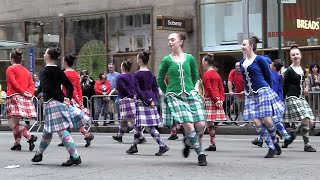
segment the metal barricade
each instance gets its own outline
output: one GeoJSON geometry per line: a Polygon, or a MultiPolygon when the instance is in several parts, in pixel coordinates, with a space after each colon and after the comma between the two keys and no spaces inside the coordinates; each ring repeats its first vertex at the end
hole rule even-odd
{"type": "MultiPolygon", "coordinates": [[[[99,122],[104,122],[108,120],[109,111],[108,106],[109,103],[113,103],[112,97],[117,97],[117,95],[95,95],[90,98],[91,109],[90,107],[90,116],[92,120],[92,124],[94,124],[97,128],[99,122]],[[102,118],[103,116],[103,120],[102,118]]],[[[115,108],[117,105],[115,104],[114,104],[113,104],[115,108]]],[[[114,109],[116,110],[117,108],[114,109]]],[[[117,113],[119,113],[118,111],[117,113]]]]}
{"type": "Polygon", "coordinates": [[[30,133],[33,129],[34,128],[38,126],[37,131],[38,133],[40,129],[42,124],[43,119],[42,98],[38,99],[37,97],[33,97],[33,101],[36,109],[37,115],[36,120],[31,126],[29,129],[30,133]]]}
{"type": "Polygon", "coordinates": [[[308,94],[308,102],[312,110],[315,117],[315,122],[320,122],[320,105],[319,107],[320,99],[320,91],[309,91],[308,94]]]}
{"type": "Polygon", "coordinates": [[[224,120],[220,121],[216,121],[219,122],[234,123],[236,124],[240,122],[242,122],[242,117],[244,106],[244,93],[225,93],[225,101],[223,105],[224,110],[227,120],[227,121],[224,120]]]}

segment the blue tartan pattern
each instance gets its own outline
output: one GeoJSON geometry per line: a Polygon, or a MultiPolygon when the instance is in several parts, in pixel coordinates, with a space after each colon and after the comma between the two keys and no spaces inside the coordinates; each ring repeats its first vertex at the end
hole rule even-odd
{"type": "Polygon", "coordinates": [[[294,96],[292,96],[285,99],[286,109],[283,115],[283,122],[289,122],[300,121],[306,118],[308,118],[314,120],[315,118],[311,108],[307,101],[303,98],[299,98],[294,96]]]}
{"type": "Polygon", "coordinates": [[[173,94],[168,95],[166,96],[162,105],[163,111],[163,122],[164,126],[170,126],[174,124],[180,124],[187,123],[189,122],[194,123],[202,121],[205,121],[206,117],[203,100],[202,99],[199,94],[195,91],[191,91],[190,94],[183,93],[179,95],[173,94]]]}
{"type": "Polygon", "coordinates": [[[160,124],[161,124],[161,120],[156,107],[152,108],[148,106],[146,106],[143,102],[139,101],[137,101],[136,105],[137,111],[137,115],[135,123],[138,126],[156,126],[160,124]]]}
{"type": "Polygon", "coordinates": [[[277,94],[270,88],[263,88],[259,90],[256,93],[252,92],[250,94],[246,94],[245,98],[244,107],[243,120],[246,121],[254,119],[261,119],[265,117],[273,116],[278,115],[282,115],[285,109],[285,105],[281,101],[281,100],[277,94]]]}
{"type": "Polygon", "coordinates": [[[127,119],[136,118],[136,108],[135,101],[137,100],[129,98],[126,97],[122,99],[119,99],[119,105],[120,117],[121,121],[123,119],[127,119]]]}
{"type": "Polygon", "coordinates": [[[44,115],[45,117],[44,130],[50,133],[51,133],[63,130],[70,128],[78,129],[82,126],[86,124],[87,124],[90,119],[90,117],[88,116],[81,110],[72,106],[68,106],[58,101],[54,100],[48,100],[50,101],[44,103],[44,115]]]}

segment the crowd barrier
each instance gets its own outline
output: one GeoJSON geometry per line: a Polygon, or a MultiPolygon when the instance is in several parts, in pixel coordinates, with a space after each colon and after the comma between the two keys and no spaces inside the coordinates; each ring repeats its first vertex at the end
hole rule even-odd
{"type": "MultiPolygon", "coordinates": [[[[84,95],[83,99],[83,103],[86,108],[90,110],[90,115],[92,123],[90,123],[89,128],[90,130],[92,124],[97,127],[99,122],[103,122],[108,120],[110,113],[114,113],[114,120],[118,119],[116,115],[118,115],[118,109],[116,103],[116,99],[117,95],[93,95],[90,99],[84,95]]],[[[215,122],[220,122],[230,124],[246,123],[242,120],[242,116],[244,105],[244,93],[225,93],[225,101],[223,105],[224,111],[226,115],[227,120],[220,120],[215,122]]],[[[21,119],[24,121],[28,121],[32,122],[30,127],[28,131],[32,131],[36,128],[37,133],[41,128],[44,122],[43,103],[42,97],[39,99],[34,96],[33,100],[37,113],[37,117],[33,119],[21,119]]],[[[320,91],[313,91],[308,93],[306,98],[314,114],[316,123],[320,123],[320,105],[319,107],[320,99],[320,91]]],[[[7,121],[5,114],[6,109],[4,100],[0,105],[0,121],[2,122],[7,121]]],[[[159,112],[161,112],[161,106],[158,106],[159,112]]]]}

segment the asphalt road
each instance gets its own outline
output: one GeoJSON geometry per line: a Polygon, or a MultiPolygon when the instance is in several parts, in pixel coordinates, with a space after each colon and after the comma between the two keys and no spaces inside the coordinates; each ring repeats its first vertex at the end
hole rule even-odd
{"type": "MultiPolygon", "coordinates": [[[[147,143],[138,146],[139,152],[134,155],[127,155],[125,152],[130,146],[132,139],[132,134],[126,134],[123,143],[116,142],[110,137],[114,134],[103,133],[99,134],[95,134],[95,138],[92,144],[89,148],[84,148],[85,143],[81,134],[77,133],[73,133],[79,153],[82,159],[82,164],[78,166],[66,167],[62,167],[59,165],[67,159],[68,154],[64,147],[58,147],[57,145],[60,141],[57,135],[55,135],[52,142],[47,150],[41,163],[33,163],[30,161],[35,152],[29,152],[27,142],[22,139],[22,151],[10,151],[13,141],[13,137],[11,133],[7,132],[0,132],[0,180],[19,179],[84,179],[89,180],[100,179],[108,179],[117,180],[128,179],[132,180],[151,179],[158,179],[165,180],[172,179],[176,180],[217,179],[243,179],[247,180],[264,179],[320,179],[320,138],[318,137],[311,137],[311,141],[313,145],[319,152],[313,153],[303,152],[303,143],[300,136],[288,149],[283,149],[283,155],[270,159],[266,159],[262,157],[268,152],[266,147],[261,148],[253,146],[250,142],[256,136],[226,135],[218,135],[216,140],[217,142],[217,152],[206,152],[207,156],[208,166],[204,167],[197,166],[197,156],[193,150],[189,158],[182,158],[182,144],[181,140],[171,141],[166,140],[169,135],[165,134],[163,138],[170,149],[167,153],[160,157],[154,156],[158,149],[157,145],[150,135],[146,134],[147,139],[147,143]],[[4,168],[13,165],[19,165],[19,167],[10,169],[4,168]]],[[[204,143],[204,147],[207,147],[209,143],[209,137],[205,134],[204,143]]],[[[39,140],[36,144],[36,150],[39,145],[39,140]]],[[[41,133],[36,133],[40,139],[41,133]]]]}

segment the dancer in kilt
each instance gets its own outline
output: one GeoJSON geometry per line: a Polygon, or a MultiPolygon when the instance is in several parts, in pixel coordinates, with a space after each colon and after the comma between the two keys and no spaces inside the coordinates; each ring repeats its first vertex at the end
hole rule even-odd
{"type": "MultiPolygon", "coordinates": [[[[209,132],[211,145],[207,148],[206,147],[205,151],[216,151],[215,136],[215,131],[214,122],[217,120],[226,120],[225,112],[224,111],[223,106],[223,102],[225,99],[224,93],[224,89],[220,75],[217,72],[219,64],[215,60],[214,62],[214,58],[213,54],[207,54],[202,60],[202,65],[206,72],[204,72],[203,76],[203,80],[202,80],[204,88],[205,103],[204,104],[207,120],[206,118],[207,123],[207,127],[209,132]]],[[[199,141],[201,142],[201,137],[199,141]]]]}
{"type": "Polygon", "coordinates": [[[272,76],[270,68],[268,63],[266,57],[261,56],[254,53],[257,47],[259,40],[257,37],[254,37],[243,41],[241,48],[246,56],[246,58],[240,62],[242,75],[245,81],[245,102],[244,109],[243,120],[247,121],[251,120],[255,125],[257,131],[262,139],[265,141],[269,148],[269,150],[265,158],[272,158],[275,154],[280,155],[281,153],[281,149],[277,142],[276,136],[276,132],[272,116],[281,116],[285,108],[285,107],[278,95],[272,90],[272,76]]]}
{"type": "Polygon", "coordinates": [[[32,99],[34,92],[34,83],[32,79],[32,75],[26,68],[21,65],[23,51],[20,49],[14,49],[10,54],[10,62],[12,65],[7,68],[6,73],[7,90],[6,105],[6,115],[10,128],[12,129],[15,142],[11,150],[21,150],[21,145],[20,143],[22,135],[28,140],[29,146],[29,150],[32,151],[35,147],[34,143],[37,139],[37,136],[33,135],[28,131],[26,127],[20,124],[20,118],[36,118],[37,116],[35,107],[33,103],[32,99]]]}
{"type": "Polygon", "coordinates": [[[169,149],[164,143],[161,138],[159,133],[155,126],[158,126],[161,122],[159,112],[158,114],[156,103],[158,102],[159,94],[158,85],[156,81],[156,77],[151,73],[147,67],[148,62],[150,54],[146,52],[142,52],[137,55],[137,62],[140,68],[139,71],[135,72],[134,75],[135,84],[137,96],[136,107],[136,115],[134,135],[134,141],[132,146],[126,152],[130,154],[136,153],[138,152],[137,145],[139,143],[139,139],[143,130],[143,127],[149,127],[149,131],[151,135],[159,145],[159,151],[154,155],[160,156],[169,150],[169,149]]]}
{"type": "MultiPolygon", "coordinates": [[[[131,68],[132,62],[129,60],[126,61],[122,62],[121,67],[121,75],[119,75],[116,83],[116,87],[118,94],[119,110],[120,116],[119,131],[117,135],[113,136],[112,135],[113,139],[119,142],[122,142],[122,138],[125,132],[127,131],[129,122],[134,123],[134,121],[136,117],[136,93],[133,74],[129,73],[131,68]]],[[[142,132],[141,130],[139,141],[139,143],[142,143],[147,142],[146,141],[142,132]]]]}
{"type": "MultiPolygon", "coordinates": [[[[71,101],[71,105],[72,105],[77,108],[79,108],[84,111],[87,115],[91,113],[89,111],[88,109],[84,107],[83,103],[82,90],[80,82],[80,77],[78,73],[72,68],[73,65],[75,60],[75,56],[72,54],[68,55],[63,58],[64,63],[65,71],[64,71],[68,79],[69,79],[73,86],[74,87],[73,94],[71,101]]],[[[94,135],[85,129],[85,126],[81,126],[80,129],[80,133],[84,135],[85,137],[86,142],[85,147],[89,147],[91,145],[91,141],[94,139],[94,135]]],[[[66,91],[65,87],[63,87],[63,91],[66,96],[66,91]]],[[[58,146],[64,146],[62,141],[58,146]]]]}
{"type": "Polygon", "coordinates": [[[304,143],[304,151],[309,152],[317,152],[311,145],[309,139],[309,132],[310,126],[313,126],[314,115],[308,103],[304,97],[304,82],[306,73],[304,69],[300,65],[302,55],[297,45],[292,45],[290,51],[290,58],[292,63],[285,72],[284,77],[284,83],[283,92],[285,99],[286,108],[285,112],[283,116],[283,122],[290,122],[301,121],[300,126],[296,130],[291,132],[291,138],[284,140],[283,148],[287,148],[289,144],[291,144],[298,134],[302,135],[304,143]]]}
{"type": "MultiPolygon", "coordinates": [[[[272,88],[277,94],[283,103],[283,76],[282,76],[280,71],[283,66],[283,62],[281,59],[277,59],[273,61],[270,66],[272,71],[273,81],[273,86],[272,88]]],[[[286,139],[289,139],[290,137],[282,123],[282,115],[278,115],[280,116],[274,116],[273,118],[276,130],[277,130],[277,134],[280,136],[281,140],[283,136],[285,140],[286,139]]],[[[261,137],[259,135],[259,137],[253,140],[252,143],[252,144],[262,147],[263,143],[263,141],[261,137]]]]}
{"type": "Polygon", "coordinates": [[[163,122],[165,126],[170,126],[174,124],[182,124],[185,132],[185,137],[184,141],[185,147],[183,151],[184,157],[189,157],[190,147],[194,148],[198,155],[198,165],[203,166],[207,165],[206,157],[200,144],[198,136],[203,134],[205,125],[205,114],[203,102],[199,94],[194,89],[194,88],[199,76],[197,64],[194,57],[190,54],[184,53],[182,49],[185,38],[185,36],[179,33],[171,33],[168,38],[168,44],[172,51],[172,53],[164,57],[160,64],[158,79],[158,83],[161,89],[165,94],[163,106],[163,122]],[[168,74],[169,83],[166,86],[165,82],[165,75],[168,74]]]}
{"type": "Polygon", "coordinates": [[[44,127],[39,149],[36,153],[34,157],[32,158],[32,162],[41,162],[43,157],[43,153],[49,145],[52,139],[54,132],[57,132],[64,145],[69,153],[70,157],[65,163],[62,163],[62,166],[68,166],[77,165],[81,163],[81,159],[76,149],[73,138],[67,130],[69,128],[79,129],[82,126],[88,122],[90,118],[81,110],[77,108],[70,105],[70,100],[73,94],[73,87],[71,83],[64,73],[56,64],[59,57],[61,53],[60,48],[56,47],[52,47],[47,49],[44,55],[44,60],[47,66],[40,70],[40,86],[37,91],[37,93],[43,92],[44,104],[44,114],[45,118],[44,127]],[[66,97],[61,89],[62,84],[66,89],[66,97]]]}

